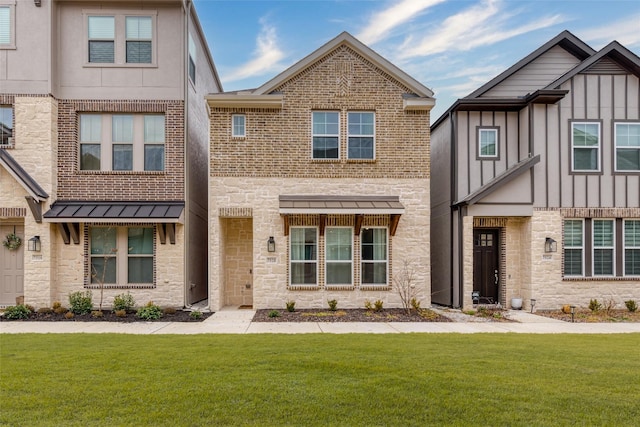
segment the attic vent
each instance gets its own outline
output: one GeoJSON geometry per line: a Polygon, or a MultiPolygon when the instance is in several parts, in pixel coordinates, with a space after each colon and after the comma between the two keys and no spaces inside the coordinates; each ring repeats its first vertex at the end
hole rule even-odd
{"type": "Polygon", "coordinates": [[[592,65],[586,69],[581,73],[586,74],[628,74],[628,71],[623,68],[616,62],[608,58],[603,58],[592,65]]]}

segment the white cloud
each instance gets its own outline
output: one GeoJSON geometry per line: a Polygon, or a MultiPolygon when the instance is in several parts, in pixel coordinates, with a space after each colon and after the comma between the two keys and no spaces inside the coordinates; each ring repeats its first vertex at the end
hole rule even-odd
{"type": "Polygon", "coordinates": [[[580,34],[582,39],[588,42],[600,43],[602,47],[612,41],[616,40],[623,45],[627,47],[636,46],[640,46],[640,14],[635,14],[624,19],[584,31],[580,34]]]}
{"type": "Polygon", "coordinates": [[[516,36],[564,22],[564,18],[560,15],[548,16],[529,23],[516,22],[517,13],[506,11],[501,0],[484,0],[475,5],[445,19],[441,25],[436,27],[425,36],[418,38],[414,36],[408,37],[399,49],[398,58],[406,59],[414,57],[427,56],[452,50],[467,51],[477,47],[490,45],[516,36]],[[516,25],[511,29],[507,29],[508,25],[516,25]]]}
{"type": "Polygon", "coordinates": [[[424,11],[429,8],[447,0],[402,0],[390,7],[373,14],[368,24],[356,37],[366,44],[373,44],[386,38],[392,31],[396,27],[411,20],[424,11]]]}
{"type": "Polygon", "coordinates": [[[237,81],[274,72],[280,71],[286,67],[281,62],[286,56],[280,48],[279,49],[276,28],[270,25],[265,17],[260,19],[261,30],[256,39],[256,48],[253,55],[253,59],[246,63],[232,70],[221,79],[226,82],[230,82],[237,81]]]}

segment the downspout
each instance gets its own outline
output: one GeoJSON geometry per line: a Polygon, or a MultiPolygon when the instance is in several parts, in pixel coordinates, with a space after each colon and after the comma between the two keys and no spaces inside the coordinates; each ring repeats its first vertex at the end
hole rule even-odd
{"type": "Polygon", "coordinates": [[[184,120],[183,127],[184,173],[185,189],[184,187],[185,206],[184,243],[185,247],[183,264],[184,268],[184,285],[183,289],[185,306],[190,308],[189,294],[191,287],[189,274],[190,268],[189,262],[190,258],[190,190],[190,184],[189,179],[190,169],[189,148],[188,144],[189,138],[189,101],[188,97],[189,89],[188,66],[188,44],[189,30],[192,2],[191,0],[183,0],[182,4],[183,6],[185,19],[183,39],[183,71],[182,75],[183,79],[183,114],[184,120]]]}
{"type": "MultiPolygon", "coordinates": [[[[454,203],[457,186],[457,172],[456,168],[457,160],[457,143],[455,123],[453,108],[449,113],[450,135],[451,146],[450,161],[450,180],[451,184],[450,193],[450,203],[454,203]]],[[[450,265],[450,287],[451,291],[450,302],[451,306],[455,308],[455,299],[456,295],[453,271],[455,270],[454,255],[454,240],[455,236],[454,227],[454,210],[453,205],[450,206],[450,257],[449,261],[450,265]]]]}

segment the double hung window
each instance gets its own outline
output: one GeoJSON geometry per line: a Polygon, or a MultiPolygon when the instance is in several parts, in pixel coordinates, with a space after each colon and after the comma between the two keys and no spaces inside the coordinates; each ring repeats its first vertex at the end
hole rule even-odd
{"type": "Polygon", "coordinates": [[[361,230],[361,283],[369,285],[386,285],[388,282],[387,267],[388,259],[387,228],[369,228],[361,230]]]}
{"type": "Polygon", "coordinates": [[[13,144],[13,108],[10,106],[0,106],[0,146],[9,146],[13,144]]]}
{"type": "Polygon", "coordinates": [[[189,56],[188,61],[188,73],[190,81],[195,84],[196,78],[196,55],[197,51],[196,46],[191,34],[189,34],[188,39],[188,50],[189,56]]]}
{"type": "Polygon", "coordinates": [[[624,276],[640,276],[640,220],[624,220],[624,276]]]}
{"type": "Polygon", "coordinates": [[[351,285],[353,281],[353,229],[349,227],[328,227],[325,231],[325,273],[327,285],[351,285]]]}
{"type": "Polygon", "coordinates": [[[370,112],[348,112],[348,159],[374,159],[375,153],[374,131],[375,127],[374,122],[374,113],[370,112]]]}
{"type": "Polygon", "coordinates": [[[317,268],[318,229],[315,227],[292,227],[290,231],[290,283],[293,285],[317,285],[318,281],[317,268]]]}
{"type": "Polygon", "coordinates": [[[593,272],[594,276],[610,276],[614,275],[615,243],[615,220],[609,220],[593,219],[593,272]]]}
{"type": "Polygon", "coordinates": [[[571,122],[571,142],[572,172],[600,172],[601,127],[599,122],[571,122]]]}
{"type": "Polygon", "coordinates": [[[584,237],[584,224],[583,220],[578,219],[564,220],[564,276],[582,276],[584,273],[583,265],[584,237]]]}
{"type": "Polygon", "coordinates": [[[15,48],[15,29],[14,25],[15,19],[15,4],[0,4],[0,49],[11,49],[15,48]]]}
{"type": "Polygon", "coordinates": [[[149,16],[125,16],[126,30],[126,63],[146,63],[148,64],[152,62],[152,18],[149,16]]]}
{"type": "Polygon", "coordinates": [[[246,135],[246,116],[241,114],[233,114],[232,117],[232,136],[235,138],[244,138],[246,135]]]}
{"type": "Polygon", "coordinates": [[[88,16],[88,63],[115,63],[115,16],[88,16]]]}
{"type": "Polygon", "coordinates": [[[615,169],[619,172],[636,172],[640,171],[640,123],[632,123],[625,122],[621,123],[615,123],[614,133],[615,145],[615,169]]]}
{"type": "Polygon", "coordinates": [[[498,158],[498,128],[478,128],[478,158],[498,158]]]}
{"type": "Polygon", "coordinates": [[[143,64],[151,65],[156,63],[155,31],[156,13],[151,11],[146,11],[142,14],[131,13],[127,14],[104,11],[97,11],[93,13],[89,12],[85,15],[87,20],[87,60],[88,64],[107,66],[109,64],[139,66],[143,64]]]}
{"type": "Polygon", "coordinates": [[[339,112],[319,111],[312,113],[312,154],[314,159],[339,159],[339,112]]]}

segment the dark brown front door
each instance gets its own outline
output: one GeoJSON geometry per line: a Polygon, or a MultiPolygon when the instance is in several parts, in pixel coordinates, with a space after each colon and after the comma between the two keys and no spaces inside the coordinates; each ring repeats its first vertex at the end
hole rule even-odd
{"type": "Polygon", "coordinates": [[[480,291],[480,303],[498,303],[499,273],[498,265],[499,253],[498,230],[482,229],[474,229],[474,274],[473,291],[480,291]]]}

